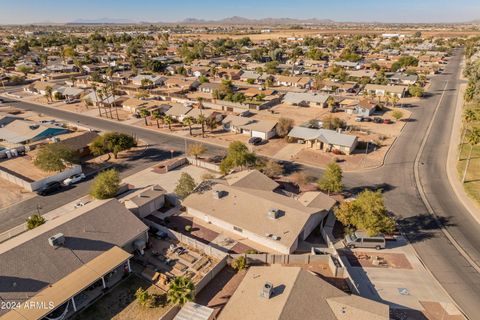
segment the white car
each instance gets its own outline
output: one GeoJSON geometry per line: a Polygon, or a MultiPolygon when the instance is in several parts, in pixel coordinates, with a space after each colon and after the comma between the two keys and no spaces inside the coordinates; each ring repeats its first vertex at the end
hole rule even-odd
{"type": "Polygon", "coordinates": [[[85,174],[83,173],[79,173],[81,174],[76,174],[71,176],[63,181],[63,184],[66,186],[74,184],[86,178],[85,174]]]}

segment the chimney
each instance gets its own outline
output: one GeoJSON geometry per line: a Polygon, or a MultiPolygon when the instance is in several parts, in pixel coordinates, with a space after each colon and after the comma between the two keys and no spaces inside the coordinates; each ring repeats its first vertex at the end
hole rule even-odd
{"type": "Polygon", "coordinates": [[[266,299],[270,299],[273,292],[273,284],[269,282],[265,282],[262,288],[261,295],[262,297],[266,299]]]}

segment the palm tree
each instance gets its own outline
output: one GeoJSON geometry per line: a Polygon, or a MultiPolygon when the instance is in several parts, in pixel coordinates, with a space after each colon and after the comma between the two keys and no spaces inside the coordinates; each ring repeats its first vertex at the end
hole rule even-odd
{"type": "Polygon", "coordinates": [[[157,128],[160,128],[159,124],[159,120],[163,119],[162,115],[160,111],[161,110],[156,109],[151,112],[151,119],[152,119],[156,120],[157,126],[157,128]]]}
{"type": "Polygon", "coordinates": [[[182,124],[189,127],[189,133],[191,137],[192,135],[192,126],[194,123],[195,119],[193,117],[189,116],[188,116],[184,118],[182,122],[184,123],[182,124]]]}
{"type": "Polygon", "coordinates": [[[165,115],[163,118],[163,122],[168,125],[169,130],[171,131],[172,129],[172,127],[171,127],[174,121],[174,119],[169,115],[165,115]]]}
{"type": "Polygon", "coordinates": [[[114,106],[115,100],[115,92],[116,90],[115,83],[112,81],[109,86],[109,90],[112,96],[112,102],[111,104],[114,108],[116,112],[116,115],[118,121],[119,119],[118,108],[114,106]]]}
{"type": "Polygon", "coordinates": [[[103,92],[106,100],[107,100],[108,108],[110,114],[110,118],[113,119],[112,107],[113,103],[113,99],[112,98],[112,102],[108,103],[108,99],[113,96],[109,95],[111,94],[111,92],[108,86],[104,86],[102,89],[103,92]]]}
{"type": "Polygon", "coordinates": [[[195,287],[191,279],[184,276],[174,278],[170,283],[170,286],[167,293],[167,301],[170,303],[182,305],[190,301],[194,301],[195,293],[195,287]]]}
{"type": "Polygon", "coordinates": [[[150,111],[147,111],[149,110],[143,108],[143,109],[140,110],[139,113],[142,118],[144,118],[145,124],[147,126],[148,126],[147,117],[151,115],[150,111]]]}
{"type": "Polygon", "coordinates": [[[466,176],[470,162],[472,153],[473,147],[478,145],[480,142],[480,128],[473,128],[469,134],[467,136],[467,142],[470,146],[470,149],[468,157],[467,162],[463,175],[462,182],[465,183],[466,176]]]}
{"type": "Polygon", "coordinates": [[[208,119],[204,116],[206,115],[200,114],[197,119],[196,122],[200,124],[201,124],[201,130],[203,139],[205,137],[204,133],[205,135],[205,124],[207,120],[208,119]]]}
{"type": "Polygon", "coordinates": [[[465,133],[471,122],[475,121],[478,119],[478,115],[476,111],[474,109],[468,108],[470,109],[465,109],[463,113],[464,125],[463,131],[462,133],[462,137],[460,141],[460,149],[458,157],[458,160],[460,160],[461,153],[463,149],[463,142],[465,138],[465,133]]]}
{"type": "Polygon", "coordinates": [[[92,83],[91,86],[93,91],[95,95],[95,104],[97,105],[99,113],[99,116],[102,117],[101,110],[98,97],[97,94],[97,85],[94,83],[92,83]]]}

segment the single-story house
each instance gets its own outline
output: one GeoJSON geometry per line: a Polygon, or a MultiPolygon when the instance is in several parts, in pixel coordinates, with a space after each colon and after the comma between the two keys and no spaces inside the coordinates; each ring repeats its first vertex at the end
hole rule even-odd
{"type": "Polygon", "coordinates": [[[351,114],[355,114],[355,115],[367,117],[372,115],[378,108],[378,104],[373,101],[366,99],[362,99],[360,100],[356,100],[356,103],[350,106],[345,106],[344,109],[346,113],[351,114]]]}
{"type": "Polygon", "coordinates": [[[414,74],[407,74],[398,72],[396,73],[386,74],[387,79],[393,84],[412,85],[416,84],[418,80],[418,75],[414,74]]]}
{"type": "Polygon", "coordinates": [[[242,133],[242,131],[241,127],[246,125],[252,122],[253,120],[249,119],[251,118],[237,116],[235,115],[227,115],[221,122],[225,131],[228,131],[238,133],[242,133]]]}
{"type": "Polygon", "coordinates": [[[358,143],[358,138],[353,135],[344,134],[333,130],[323,129],[314,129],[296,126],[288,134],[289,138],[299,141],[304,141],[308,147],[319,150],[330,152],[335,149],[347,154],[352,154],[358,143]]]}
{"type": "Polygon", "coordinates": [[[248,79],[252,79],[249,81],[254,81],[256,84],[261,76],[262,75],[256,72],[257,71],[246,70],[241,74],[240,79],[240,80],[246,82],[250,80],[248,79]]]}
{"type": "Polygon", "coordinates": [[[73,87],[67,87],[61,86],[63,87],[56,87],[52,92],[54,96],[57,92],[58,93],[63,96],[65,100],[71,100],[80,99],[81,95],[84,93],[84,89],[73,87]]]}
{"type": "Polygon", "coordinates": [[[69,132],[66,128],[50,125],[41,124],[30,121],[18,119],[7,124],[0,128],[0,140],[4,140],[10,143],[17,144],[25,144],[49,138],[69,132]]]}
{"type": "Polygon", "coordinates": [[[36,94],[44,95],[47,93],[47,89],[50,88],[52,89],[52,93],[53,93],[53,89],[60,87],[60,86],[55,83],[52,82],[36,81],[35,82],[24,88],[24,91],[36,94]]]}
{"type": "Polygon", "coordinates": [[[156,86],[161,85],[163,84],[166,78],[161,76],[147,75],[138,75],[131,79],[133,85],[142,86],[142,81],[147,80],[151,81],[152,85],[152,86],[156,86]]]}
{"type": "Polygon", "coordinates": [[[129,98],[122,103],[122,109],[130,113],[136,113],[142,108],[146,105],[147,101],[145,100],[141,100],[137,98],[129,98]]]}
{"type": "Polygon", "coordinates": [[[369,94],[374,94],[378,96],[384,96],[388,95],[392,96],[396,96],[399,98],[403,98],[408,90],[408,86],[402,85],[385,85],[367,84],[363,90],[369,94]]]}
{"type": "Polygon", "coordinates": [[[128,197],[124,202],[125,207],[134,213],[138,218],[143,218],[153,213],[163,207],[165,203],[166,190],[158,185],[153,185],[140,190],[128,196],[128,197]]]}
{"type": "Polygon", "coordinates": [[[179,121],[183,121],[183,119],[187,114],[187,113],[191,111],[192,107],[190,106],[178,103],[172,103],[172,104],[171,108],[166,111],[165,114],[166,115],[170,116],[175,119],[179,121]]]}
{"type": "Polygon", "coordinates": [[[79,157],[84,157],[90,155],[90,151],[89,144],[100,135],[94,131],[88,131],[78,132],[78,131],[73,133],[69,136],[64,138],[62,137],[58,143],[66,146],[77,153],[79,157]]]}
{"type": "Polygon", "coordinates": [[[313,192],[305,202],[273,191],[271,186],[275,187],[276,183],[269,182],[270,178],[256,179],[256,183],[246,183],[252,187],[237,186],[242,184],[242,179],[252,180],[247,177],[252,174],[256,176],[264,175],[255,170],[245,172],[243,177],[237,177],[231,185],[228,181],[228,177],[223,181],[200,188],[185,199],[183,203],[187,210],[187,214],[223,229],[227,232],[240,235],[244,238],[256,243],[259,247],[268,248],[270,252],[275,253],[289,254],[295,251],[301,241],[307,238],[316,227],[318,227],[335,204],[335,200],[320,192],[313,192]]]}
{"type": "Polygon", "coordinates": [[[212,93],[216,90],[221,90],[222,86],[222,84],[220,83],[213,83],[207,82],[202,84],[196,89],[199,91],[205,93],[212,93]]]}
{"type": "Polygon", "coordinates": [[[313,83],[313,79],[306,77],[299,77],[287,76],[277,75],[279,76],[275,76],[275,82],[277,86],[283,86],[300,88],[305,89],[310,89],[313,83]]]}
{"type": "Polygon", "coordinates": [[[283,102],[289,104],[297,106],[321,107],[322,108],[327,107],[327,102],[330,96],[329,95],[325,95],[314,93],[303,93],[287,92],[283,98],[283,102]]]}
{"type": "Polygon", "coordinates": [[[95,201],[60,216],[0,244],[0,290],[3,300],[20,302],[22,306],[14,310],[0,309],[0,318],[5,319],[41,319],[68,318],[91,304],[131,272],[130,261],[133,252],[143,252],[148,240],[147,226],[115,199],[95,201]],[[27,308],[32,305],[45,307],[27,308]]]}
{"type": "Polygon", "coordinates": [[[388,303],[386,304],[355,295],[346,293],[313,273],[298,267],[294,267],[274,264],[270,266],[251,266],[238,287],[228,300],[219,316],[218,320],[287,320],[291,319],[314,320],[390,320],[388,303]]]}
{"type": "Polygon", "coordinates": [[[258,137],[264,140],[268,140],[276,136],[276,127],[278,122],[274,121],[262,120],[255,120],[247,124],[240,126],[241,130],[241,133],[247,135],[251,137],[258,137]]]}

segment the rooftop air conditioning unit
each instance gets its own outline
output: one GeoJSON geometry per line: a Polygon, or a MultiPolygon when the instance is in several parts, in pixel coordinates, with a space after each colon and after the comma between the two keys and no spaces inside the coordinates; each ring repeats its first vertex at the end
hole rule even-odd
{"type": "Polygon", "coordinates": [[[269,209],[268,213],[268,217],[271,219],[277,219],[279,216],[279,210],[274,208],[270,209],[269,209]]]}
{"type": "Polygon", "coordinates": [[[261,295],[263,297],[267,299],[270,299],[273,292],[273,284],[269,282],[265,282],[262,288],[261,295]]]}
{"type": "Polygon", "coordinates": [[[219,190],[214,190],[213,193],[213,197],[214,199],[218,199],[222,198],[223,194],[223,192],[219,190]]]}
{"type": "Polygon", "coordinates": [[[55,247],[55,248],[60,246],[64,244],[65,242],[65,238],[63,234],[61,233],[59,233],[55,235],[49,238],[48,237],[48,241],[50,245],[50,246],[55,247]]]}
{"type": "Polygon", "coordinates": [[[281,239],[280,237],[276,235],[272,235],[272,239],[277,241],[281,239]]]}

